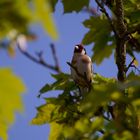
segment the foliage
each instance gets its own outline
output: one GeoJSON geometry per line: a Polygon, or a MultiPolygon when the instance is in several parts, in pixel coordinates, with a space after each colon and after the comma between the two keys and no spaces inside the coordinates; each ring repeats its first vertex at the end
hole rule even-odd
{"type": "MultiPolygon", "coordinates": [[[[125,83],[120,83],[115,79],[106,78],[97,74],[93,79],[92,88],[91,92],[83,97],[79,96],[76,88],[71,89],[71,80],[67,74],[62,73],[57,75],[53,75],[57,80],[49,86],[48,85],[44,86],[41,90],[42,93],[47,92],[51,90],[62,90],[58,96],[59,97],[54,97],[46,98],[46,104],[43,105],[37,108],[38,112],[36,117],[32,121],[33,124],[42,125],[40,124],[50,123],[51,128],[50,139],[56,139],[60,140],[64,139],[79,140],[85,139],[89,140],[98,139],[111,139],[116,140],[120,138],[124,139],[128,139],[132,140],[133,138],[138,139],[139,134],[137,128],[135,128],[138,122],[137,118],[139,115],[139,110],[140,102],[138,93],[140,92],[140,77],[130,74],[128,78],[125,83]],[[109,109],[109,105],[117,103],[118,102],[123,102],[126,106],[125,119],[122,124],[118,127],[114,124],[118,123],[114,120],[112,120],[112,115],[109,109]],[[123,94],[124,90],[128,97],[123,94]],[[98,134],[104,131],[104,134],[98,134]],[[62,78],[64,80],[59,80],[62,78]]],[[[113,112],[114,115],[117,112],[113,112]]]]}
{"type": "MultiPolygon", "coordinates": [[[[0,27],[1,31],[0,35],[0,39],[2,39],[12,30],[16,30],[19,34],[22,33],[28,35],[30,31],[29,32],[29,28],[30,24],[37,21],[37,22],[41,22],[44,27],[49,35],[53,38],[56,39],[57,37],[57,33],[55,25],[51,14],[52,10],[49,0],[41,0],[43,1],[35,0],[36,1],[30,0],[21,0],[23,1],[17,0],[12,0],[14,1],[6,0],[1,0],[0,5],[0,14],[1,12],[0,19],[0,27]],[[47,16],[44,16],[45,15],[47,16]]],[[[53,4],[52,2],[51,4],[53,4]]]]}
{"type": "Polygon", "coordinates": [[[83,40],[83,44],[87,44],[86,45],[90,44],[94,42],[94,46],[93,48],[94,56],[93,54],[92,59],[96,64],[100,64],[104,59],[104,58],[108,57],[112,54],[112,50],[116,47],[115,46],[113,42],[114,40],[112,36],[111,35],[111,30],[109,26],[109,24],[106,18],[104,17],[89,17],[91,18],[83,22],[84,26],[87,28],[89,28],[89,32],[84,36],[83,40]]]}
{"type": "MultiPolygon", "coordinates": [[[[17,46],[17,41],[21,35],[23,36],[24,34],[26,41],[36,39],[36,35],[30,31],[29,26],[30,28],[31,23],[38,23],[42,25],[47,32],[49,36],[53,38],[54,40],[58,39],[58,35],[57,31],[52,15],[52,11],[54,7],[53,4],[55,4],[55,1],[43,0],[42,1],[38,0],[22,0],[24,1],[16,0],[11,1],[9,0],[1,0],[0,5],[0,13],[1,11],[0,20],[0,30],[1,28],[0,37],[0,49],[2,48],[7,50],[9,55],[11,56],[15,56],[15,49],[17,46]]],[[[21,41],[24,45],[26,43],[22,41],[21,41]]],[[[27,46],[24,46],[24,51],[26,47],[27,46]]]]}
{"type": "MultiPolygon", "coordinates": [[[[51,128],[49,139],[54,140],[119,140],[117,139],[128,140],[139,139],[140,135],[139,128],[140,130],[140,76],[135,74],[133,71],[127,74],[128,70],[131,66],[136,68],[135,64],[131,64],[127,67],[125,64],[125,60],[126,56],[124,47],[126,45],[126,50],[129,55],[135,57],[135,52],[139,54],[140,50],[140,0],[124,0],[122,5],[122,0],[95,0],[98,5],[96,9],[92,8],[92,4],[90,0],[77,0],[76,2],[73,0],[26,0],[12,0],[14,1],[6,0],[1,0],[0,5],[1,16],[0,21],[0,48],[9,48],[13,42],[17,41],[17,37],[21,34],[25,34],[27,37],[31,35],[29,28],[30,24],[38,22],[42,24],[50,37],[57,40],[58,36],[52,15],[55,10],[57,3],[61,2],[64,10],[64,14],[76,12],[76,13],[86,11],[90,13],[90,17],[83,22],[84,27],[88,28],[88,32],[84,36],[82,42],[83,44],[88,45],[93,44],[93,48],[92,61],[99,65],[103,62],[103,60],[113,54],[114,50],[116,50],[116,56],[115,54],[116,61],[124,59],[124,60],[117,64],[119,73],[123,71],[126,74],[121,82],[114,78],[106,78],[98,74],[94,74],[90,92],[85,95],[81,95],[79,89],[72,80],[70,75],[62,72],[52,76],[55,80],[55,82],[51,84],[47,84],[40,89],[40,97],[52,90],[57,90],[60,94],[56,97],[45,98],[46,103],[38,107],[37,108],[37,116],[32,120],[32,124],[40,125],[49,123],[51,128]],[[3,43],[3,40],[8,40],[8,44],[3,43]],[[119,20],[117,11],[121,12],[119,20]],[[120,4],[125,7],[116,7],[120,4]],[[126,28],[126,32],[120,30],[126,28]],[[117,53],[117,48],[119,48],[117,53]]],[[[20,93],[24,91],[24,88],[20,80],[12,74],[10,70],[4,69],[0,70],[1,82],[0,86],[1,102],[0,109],[1,113],[0,122],[0,136],[5,140],[8,138],[6,133],[9,127],[14,121],[14,112],[20,110],[22,105],[21,104],[20,93]],[[11,98],[14,104],[10,104],[9,105],[11,98]],[[4,109],[5,105],[8,109],[4,109]]]]}
{"type": "Polygon", "coordinates": [[[12,1],[8,0],[1,0],[0,3],[0,14],[1,12],[0,19],[0,30],[1,30],[0,34],[0,38],[2,38],[6,35],[7,35],[8,31],[9,32],[11,31],[9,30],[16,29],[21,32],[25,32],[27,29],[28,24],[30,19],[30,15],[29,12],[30,14],[28,7],[28,1],[26,0],[21,1],[15,0],[12,1]]]}
{"type": "MultiPolygon", "coordinates": [[[[49,139],[64,140],[116,140],[121,139],[128,140],[139,139],[140,135],[139,129],[140,127],[140,102],[139,98],[140,86],[140,77],[133,72],[130,72],[125,79],[125,81],[121,82],[114,78],[106,78],[98,74],[94,74],[91,91],[85,95],[80,95],[78,88],[71,79],[70,75],[63,73],[51,76],[55,78],[55,82],[51,84],[47,84],[40,90],[40,94],[43,95],[48,92],[56,89],[59,93],[58,97],[53,97],[45,98],[46,103],[37,108],[38,113],[37,113],[36,117],[32,120],[32,124],[43,125],[41,124],[49,123],[51,128],[49,139]]],[[[114,51],[118,44],[119,37],[121,26],[120,27],[116,24],[121,22],[116,20],[116,8],[115,10],[116,3],[112,1],[100,1],[96,0],[99,7],[97,7],[97,11],[91,9],[87,12],[91,12],[91,16],[82,23],[88,30],[88,31],[83,38],[82,43],[86,45],[93,44],[93,51],[92,60],[97,64],[101,64],[103,60],[113,54],[114,51]]],[[[127,53],[135,58],[134,51],[139,52],[139,36],[140,32],[139,28],[140,23],[139,22],[140,16],[139,12],[140,8],[140,2],[137,0],[129,0],[124,2],[124,17],[129,39],[126,43],[127,47],[127,53]]],[[[88,8],[90,5],[89,1],[80,1],[76,3],[72,0],[67,1],[61,0],[62,4],[64,8],[64,13],[80,12],[84,8],[88,8]]],[[[125,74],[131,66],[136,68],[135,63],[137,61],[133,61],[128,67],[124,67],[125,74]]],[[[55,0],[53,3],[54,10],[57,3],[55,0]]]]}
{"type": "Polygon", "coordinates": [[[44,27],[48,33],[52,38],[57,39],[58,37],[56,30],[56,27],[55,27],[53,19],[51,13],[52,9],[48,0],[44,0],[40,1],[41,0],[36,0],[34,1],[35,9],[35,14],[37,17],[37,18],[41,23],[42,21],[42,23],[44,27]]]}
{"type": "Polygon", "coordinates": [[[7,140],[8,139],[7,132],[11,124],[13,124],[15,119],[15,112],[19,112],[23,111],[23,106],[21,97],[21,93],[25,92],[25,88],[22,82],[19,77],[15,76],[11,70],[6,68],[1,68],[0,71],[0,75],[1,79],[0,84],[0,118],[0,136],[3,140],[7,140]]]}

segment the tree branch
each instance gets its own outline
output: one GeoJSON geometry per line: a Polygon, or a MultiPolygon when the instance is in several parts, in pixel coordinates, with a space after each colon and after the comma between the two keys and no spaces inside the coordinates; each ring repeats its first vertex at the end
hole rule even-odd
{"type": "Polygon", "coordinates": [[[51,50],[52,50],[52,54],[54,59],[55,65],[59,73],[60,72],[61,72],[58,60],[56,53],[56,50],[54,44],[50,44],[51,50]]]}
{"type": "Polygon", "coordinates": [[[74,69],[78,76],[82,78],[84,80],[85,80],[89,88],[91,85],[91,81],[89,81],[88,82],[85,72],[83,76],[81,73],[79,73],[78,69],[69,62],[66,63],[70,66],[70,67],[74,69]]]}
{"type": "Polygon", "coordinates": [[[132,65],[136,59],[134,57],[133,59],[130,63],[126,69],[126,74],[127,72],[128,71],[131,66],[132,68],[132,65]]]}
{"type": "Polygon", "coordinates": [[[127,30],[126,26],[124,22],[124,11],[123,0],[114,0],[116,1],[115,14],[117,18],[116,27],[118,33],[120,38],[124,37],[124,35],[125,35],[127,30]]]}
{"type": "Polygon", "coordinates": [[[104,13],[106,16],[113,31],[116,38],[118,36],[114,25],[111,18],[102,4],[97,0],[95,0],[97,4],[100,8],[102,13],[104,13]]]}
{"type": "Polygon", "coordinates": [[[118,37],[116,39],[116,62],[118,69],[118,80],[122,82],[125,80],[126,76],[126,63],[125,65],[126,61],[126,34],[127,30],[126,26],[124,22],[124,9],[122,0],[115,0],[116,2],[115,9],[116,19],[117,17],[116,22],[116,28],[118,35],[118,37]]]}
{"type": "Polygon", "coordinates": [[[20,49],[22,48],[18,45],[20,44],[17,44],[19,51],[25,56],[34,62],[43,66],[48,69],[50,69],[56,72],[60,73],[61,72],[60,68],[58,64],[58,60],[57,60],[56,53],[52,54],[55,55],[55,60],[54,58],[55,64],[55,66],[49,64],[44,61],[46,60],[44,60],[42,55],[44,54],[41,52],[37,53],[38,58],[37,58],[33,56],[29,53],[27,51],[20,49]],[[57,63],[55,62],[57,61],[57,63]]]}

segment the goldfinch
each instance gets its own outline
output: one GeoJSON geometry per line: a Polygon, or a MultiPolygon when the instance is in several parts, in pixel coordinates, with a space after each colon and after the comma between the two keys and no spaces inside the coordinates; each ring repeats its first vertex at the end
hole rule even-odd
{"type": "Polygon", "coordinates": [[[90,91],[89,90],[90,85],[92,81],[92,63],[91,59],[86,53],[86,51],[82,44],[79,44],[75,46],[74,51],[74,52],[71,63],[72,67],[71,68],[71,74],[72,78],[79,87],[81,91],[81,93],[86,92],[90,91]]]}

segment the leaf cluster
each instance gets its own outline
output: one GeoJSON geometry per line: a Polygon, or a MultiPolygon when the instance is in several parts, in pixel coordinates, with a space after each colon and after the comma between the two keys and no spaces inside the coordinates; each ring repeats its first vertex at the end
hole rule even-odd
{"type": "MultiPolygon", "coordinates": [[[[139,95],[140,89],[140,77],[132,73],[129,74],[124,83],[120,83],[116,79],[110,78],[106,78],[98,74],[94,75],[91,91],[85,95],[81,95],[77,86],[71,79],[69,74],[63,73],[51,76],[55,79],[55,82],[51,84],[46,84],[40,91],[40,96],[52,90],[57,90],[59,93],[58,97],[53,97],[45,98],[46,103],[37,108],[38,113],[32,121],[32,124],[42,125],[43,124],[50,123],[51,129],[49,139],[54,140],[119,140],[117,139],[128,140],[139,139],[140,135],[139,128],[140,130],[140,99],[139,95]]],[[[103,60],[111,55],[116,46],[115,34],[114,29],[115,28],[117,34],[116,23],[116,13],[115,12],[116,0],[98,0],[99,4],[96,9],[90,7],[90,0],[67,0],[33,0],[22,0],[24,1],[16,0],[11,1],[9,0],[1,0],[0,5],[0,30],[1,28],[0,37],[0,43],[1,47],[5,47],[1,42],[6,35],[8,36],[8,40],[14,40],[17,36],[13,35],[13,32],[11,38],[11,31],[15,31],[19,34],[22,33],[28,33],[30,23],[37,22],[41,23],[51,37],[55,39],[58,37],[55,25],[52,16],[52,12],[54,12],[57,4],[59,1],[63,5],[64,13],[81,12],[85,9],[92,15],[83,22],[84,27],[88,28],[88,31],[83,38],[82,43],[86,45],[93,44],[93,50],[92,61],[99,65],[103,60]],[[106,11],[108,13],[107,17],[106,11]]],[[[5,140],[7,139],[6,131],[7,131],[10,124],[13,123],[14,117],[13,111],[20,110],[21,104],[19,94],[24,88],[23,87],[19,80],[8,71],[6,72],[1,71],[0,73],[3,82],[0,85],[0,92],[2,98],[0,109],[1,113],[0,122],[0,129],[1,127],[0,136],[5,140]],[[10,98],[18,104],[11,105],[6,97],[9,93],[9,89],[11,89],[12,97],[10,98]],[[13,88],[15,87],[7,84],[7,80],[11,83],[16,83],[18,88],[13,88]],[[7,106],[7,110],[5,111],[5,106],[7,106]]],[[[134,51],[140,52],[140,0],[124,0],[124,22],[127,29],[127,39],[126,46],[128,54],[134,57],[134,51]]]]}
{"type": "Polygon", "coordinates": [[[115,79],[106,78],[102,76],[97,74],[93,77],[92,90],[85,95],[79,95],[78,87],[74,83],[70,78],[71,77],[67,74],[62,73],[57,75],[52,76],[57,80],[50,85],[46,85],[41,89],[41,93],[45,93],[54,90],[61,90],[60,94],[56,97],[45,98],[46,103],[37,108],[38,113],[37,113],[36,117],[32,120],[32,124],[43,125],[41,124],[49,123],[51,128],[51,132],[49,138],[51,140],[53,139],[60,140],[66,139],[71,140],[98,140],[102,139],[105,140],[111,139],[116,140],[120,138],[133,140],[133,138],[137,139],[139,136],[138,129],[135,124],[139,122],[138,116],[139,118],[140,109],[139,111],[140,104],[139,97],[138,93],[140,92],[140,77],[130,74],[128,78],[125,83],[120,83],[115,79]],[[123,112],[122,116],[122,123],[117,126],[118,112],[120,111],[119,106],[116,105],[120,102],[124,104],[126,108],[125,112],[123,112]]]}

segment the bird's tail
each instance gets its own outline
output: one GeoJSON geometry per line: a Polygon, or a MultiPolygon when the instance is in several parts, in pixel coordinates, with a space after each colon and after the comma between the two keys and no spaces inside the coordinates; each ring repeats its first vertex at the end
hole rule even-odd
{"type": "Polygon", "coordinates": [[[82,95],[83,95],[90,92],[91,89],[88,87],[79,87],[80,93],[82,95]]]}

